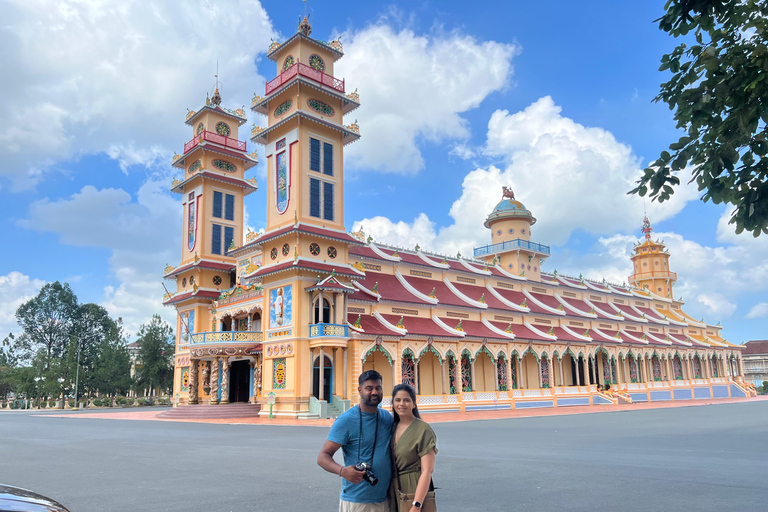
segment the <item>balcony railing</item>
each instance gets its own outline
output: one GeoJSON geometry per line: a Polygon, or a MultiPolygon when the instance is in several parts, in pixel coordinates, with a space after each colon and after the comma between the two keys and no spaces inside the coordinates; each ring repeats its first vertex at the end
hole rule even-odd
{"type": "Polygon", "coordinates": [[[202,132],[184,145],[184,150],[183,154],[185,154],[201,142],[206,141],[211,142],[230,148],[242,151],[246,151],[246,142],[225,136],[207,130],[202,132]]]}
{"type": "Polygon", "coordinates": [[[677,281],[677,275],[675,272],[661,271],[651,271],[649,272],[643,272],[632,274],[629,278],[630,282],[637,280],[641,280],[653,278],[669,278],[670,280],[677,281]]]}
{"type": "Polygon", "coordinates": [[[493,244],[477,248],[474,249],[474,256],[477,257],[502,252],[519,249],[531,250],[539,253],[550,254],[550,247],[546,245],[535,243],[521,239],[517,239],[501,243],[493,244]]]}
{"type": "Polygon", "coordinates": [[[242,331],[222,331],[218,332],[209,332],[195,333],[190,336],[190,344],[193,345],[219,343],[259,343],[263,341],[263,336],[261,332],[242,331]]]}
{"type": "Polygon", "coordinates": [[[270,81],[266,85],[266,95],[268,95],[282,85],[299,75],[306,77],[316,82],[331,88],[341,93],[345,93],[345,81],[336,78],[321,71],[315,69],[303,63],[297,63],[292,66],[270,81]]]}
{"type": "Polygon", "coordinates": [[[319,324],[310,324],[310,338],[323,337],[348,337],[348,325],[338,324],[319,323],[319,324]]]}

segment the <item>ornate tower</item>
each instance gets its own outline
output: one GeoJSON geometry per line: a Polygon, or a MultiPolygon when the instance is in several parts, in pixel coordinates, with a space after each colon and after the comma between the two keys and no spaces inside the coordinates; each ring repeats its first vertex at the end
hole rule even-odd
{"type": "Polygon", "coordinates": [[[359,138],[358,124],[343,125],[343,116],[359,106],[357,93],[347,94],[345,80],[334,77],[334,63],[344,55],[340,41],[326,43],[310,37],[312,29],[306,15],[294,35],[283,43],[272,42],[267,57],[275,62],[277,76],[266,84],[265,97],[254,95],[251,107],[254,112],[267,116],[267,128],[253,127],[250,140],[265,146],[267,173],[267,217],[265,233],[254,243],[263,250],[263,265],[254,276],[261,279],[268,313],[264,331],[264,393],[276,392],[278,414],[293,415],[306,409],[310,395],[330,402],[332,394],[342,396],[343,383],[350,371],[343,372],[340,363],[348,342],[346,296],[354,290],[347,281],[358,273],[348,265],[348,244],[360,243],[346,233],[344,222],[344,182],[343,147],[359,138]]]}
{"type": "Polygon", "coordinates": [[[507,272],[522,276],[535,281],[541,281],[541,264],[551,255],[549,246],[531,242],[531,226],[537,221],[521,202],[516,201],[512,189],[504,186],[502,199],[496,206],[486,220],[484,226],[491,230],[492,244],[474,249],[474,257],[485,260],[488,265],[498,265],[507,272]]]}
{"type": "Polygon", "coordinates": [[[166,295],[164,304],[175,306],[180,315],[177,324],[177,355],[189,351],[189,330],[193,333],[213,330],[209,305],[225,290],[234,285],[234,271],[235,259],[226,254],[230,247],[242,245],[243,231],[243,198],[257,189],[256,179],[245,180],[244,173],[258,163],[256,153],[247,154],[245,142],[238,139],[238,129],[246,120],[244,108],[231,110],[221,106],[221,96],[217,87],[214,93],[199,110],[187,112],[186,122],[191,128],[191,139],[184,146],[182,154],[174,154],[172,166],[183,170],[183,178],[174,180],[170,191],[181,194],[183,211],[181,261],[177,267],[167,266],[164,273],[165,279],[176,280],[176,294],[166,295]]]}
{"type": "Polygon", "coordinates": [[[672,288],[677,279],[677,275],[669,270],[669,261],[670,255],[663,243],[659,241],[652,241],[651,236],[652,229],[648,216],[644,217],[642,230],[645,235],[645,241],[635,245],[631,259],[633,263],[634,273],[629,276],[629,283],[634,286],[646,289],[651,292],[662,297],[673,298],[673,292],[672,288]]]}

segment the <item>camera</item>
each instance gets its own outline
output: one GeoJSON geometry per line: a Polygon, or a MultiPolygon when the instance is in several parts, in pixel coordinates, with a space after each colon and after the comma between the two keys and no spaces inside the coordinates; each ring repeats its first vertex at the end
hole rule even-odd
{"type": "Polygon", "coordinates": [[[379,479],[375,476],[371,470],[372,464],[364,462],[359,462],[354,468],[358,471],[364,471],[363,480],[367,481],[372,487],[378,484],[379,479]]]}

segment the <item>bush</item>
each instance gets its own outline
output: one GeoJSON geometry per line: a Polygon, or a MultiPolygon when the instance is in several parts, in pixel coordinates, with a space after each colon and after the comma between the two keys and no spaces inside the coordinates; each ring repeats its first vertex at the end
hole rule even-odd
{"type": "Polygon", "coordinates": [[[134,401],[135,402],[133,398],[124,398],[124,405],[128,405],[130,406],[134,405],[134,401]]]}
{"type": "Polygon", "coordinates": [[[93,404],[95,407],[99,407],[103,406],[103,403],[101,399],[99,398],[95,398],[93,402],[93,404]]]}
{"type": "Polygon", "coordinates": [[[120,406],[128,404],[127,403],[127,399],[124,397],[117,397],[116,400],[116,404],[120,406]]]}

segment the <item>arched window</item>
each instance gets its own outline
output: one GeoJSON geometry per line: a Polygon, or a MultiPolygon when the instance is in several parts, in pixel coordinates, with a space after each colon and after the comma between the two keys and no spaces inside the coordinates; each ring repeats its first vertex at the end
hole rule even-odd
{"type": "Polygon", "coordinates": [[[322,304],[322,308],[321,310],[319,298],[315,303],[314,323],[330,323],[331,315],[331,310],[329,301],[327,299],[323,299],[322,304]]]}

